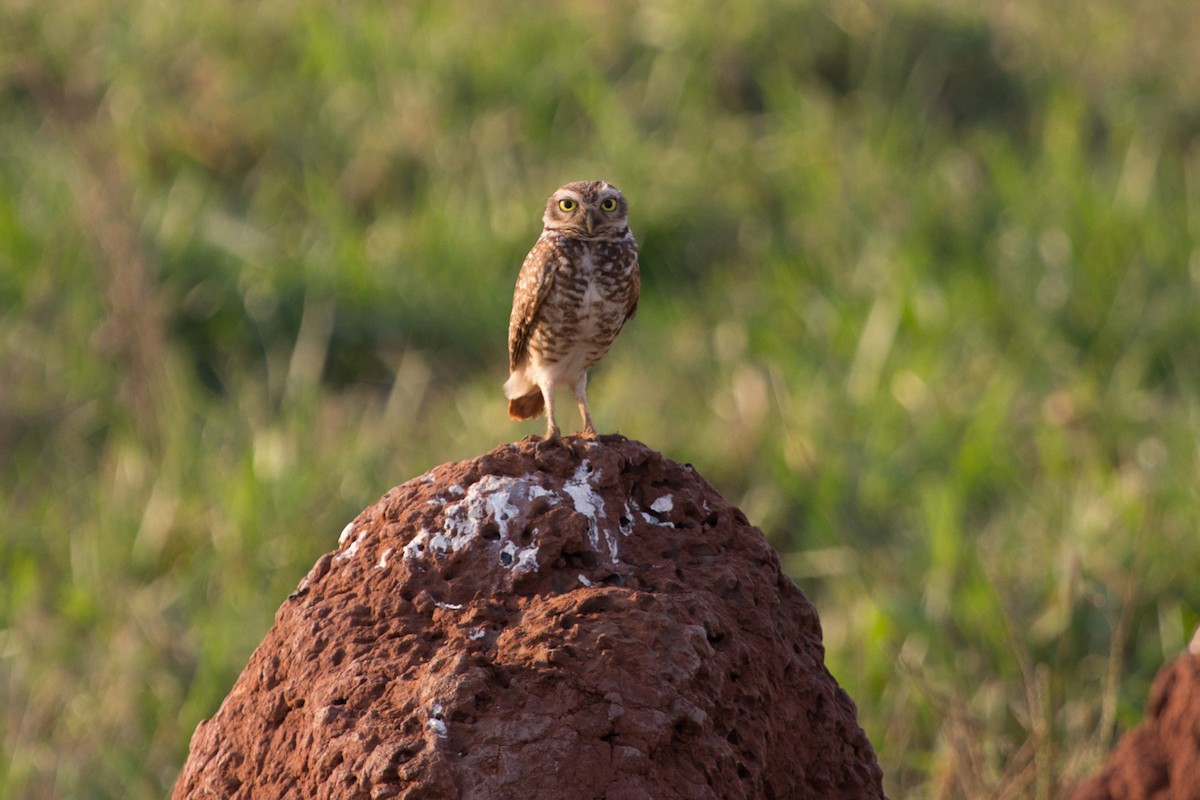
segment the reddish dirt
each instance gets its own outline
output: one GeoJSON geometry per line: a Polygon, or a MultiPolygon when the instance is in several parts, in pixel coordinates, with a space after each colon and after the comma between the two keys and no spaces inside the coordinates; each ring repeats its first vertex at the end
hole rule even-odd
{"type": "Polygon", "coordinates": [[[1102,771],[1075,789],[1072,800],[1200,800],[1200,630],[1188,653],[1161,669],[1152,686],[1144,721],[1123,736],[1102,771]]]}
{"type": "Polygon", "coordinates": [[[812,605],[785,575],[763,535],[694,471],[622,436],[591,443],[571,437],[562,445],[511,444],[473,460],[445,465],[390,491],[346,527],[337,550],[321,558],[277,615],[274,625],[214,717],[198,726],[173,798],[730,798],[882,798],[881,773],[850,699],[825,668],[819,620],[812,605]]]}

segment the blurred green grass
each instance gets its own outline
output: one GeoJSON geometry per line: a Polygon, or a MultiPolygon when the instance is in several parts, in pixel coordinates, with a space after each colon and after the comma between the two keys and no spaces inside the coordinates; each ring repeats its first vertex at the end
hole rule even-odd
{"type": "Polygon", "coordinates": [[[337,5],[291,0],[246,4],[7,0],[0,8],[0,707],[0,796],[161,798],[175,780],[196,722],[214,712],[287,594],[356,512],[405,478],[537,430],[507,421],[501,394],[507,314],[516,268],[538,231],[542,198],[564,181],[601,176],[624,189],[644,256],[641,312],[593,377],[596,421],[695,465],[766,532],[823,618],[829,667],[854,698],[895,797],[1051,797],[1095,766],[1116,731],[1137,721],[1154,670],[1178,653],[1200,617],[1198,498],[1200,201],[1200,22],[1187,2],[817,2],[543,4],[463,2],[337,5]]]}

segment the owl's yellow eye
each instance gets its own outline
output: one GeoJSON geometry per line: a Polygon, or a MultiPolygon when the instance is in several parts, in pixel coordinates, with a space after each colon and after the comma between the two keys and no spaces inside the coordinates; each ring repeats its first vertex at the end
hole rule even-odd
{"type": "Polygon", "coordinates": [[[570,212],[576,209],[577,205],[575,200],[568,198],[564,198],[559,201],[558,206],[562,212],[570,212]]]}
{"type": "Polygon", "coordinates": [[[603,211],[608,212],[616,211],[617,203],[615,199],[610,197],[605,199],[601,202],[600,207],[603,211]]]}

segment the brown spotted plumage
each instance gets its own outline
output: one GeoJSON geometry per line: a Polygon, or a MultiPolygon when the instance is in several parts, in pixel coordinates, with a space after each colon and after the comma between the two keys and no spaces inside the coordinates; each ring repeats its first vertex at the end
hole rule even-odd
{"type": "Polygon", "coordinates": [[[504,386],[510,418],[531,419],[547,411],[547,440],[561,436],[554,414],[554,393],[557,385],[569,386],[577,400],[583,424],[582,436],[596,437],[586,398],[587,371],[606,354],[624,324],[636,311],[640,285],[636,243],[627,226],[627,205],[620,191],[605,182],[573,182],[557,190],[547,202],[542,233],[524,262],[517,279],[509,328],[510,376],[504,386]]]}

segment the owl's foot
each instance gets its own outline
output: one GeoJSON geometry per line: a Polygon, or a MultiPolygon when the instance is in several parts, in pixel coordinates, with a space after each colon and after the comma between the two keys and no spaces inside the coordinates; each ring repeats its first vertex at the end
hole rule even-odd
{"type": "Polygon", "coordinates": [[[580,432],[581,437],[588,440],[595,440],[599,438],[592,421],[586,399],[584,378],[579,381],[574,388],[574,392],[578,401],[578,406],[582,424],[583,426],[580,432]]]}
{"type": "Polygon", "coordinates": [[[561,448],[567,447],[567,443],[560,434],[551,435],[548,433],[543,437],[534,437],[534,452],[535,456],[547,456],[561,448]]]}

